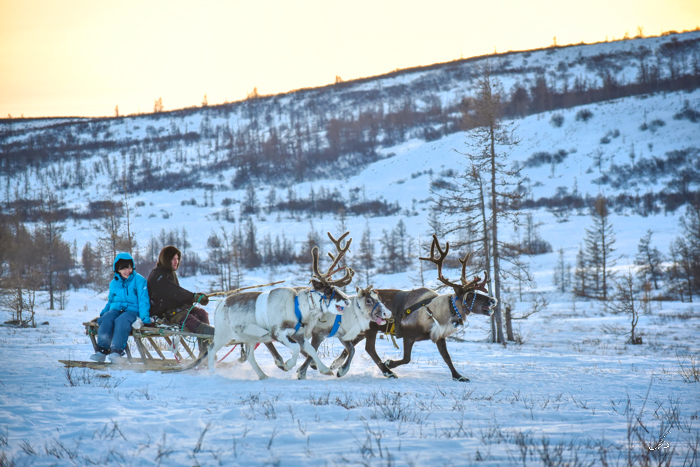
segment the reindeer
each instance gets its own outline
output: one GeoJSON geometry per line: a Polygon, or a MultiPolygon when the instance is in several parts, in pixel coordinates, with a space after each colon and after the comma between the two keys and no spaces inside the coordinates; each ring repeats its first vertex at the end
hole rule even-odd
{"type": "Polygon", "coordinates": [[[319,359],[314,348],[309,342],[312,336],[312,332],[318,320],[323,314],[342,315],[351,304],[348,296],[338,289],[349,284],[354,274],[353,270],[348,267],[333,270],[348,250],[352,239],[347,240],[345,247],[341,247],[342,240],[350,233],[346,232],[336,241],[330,233],[327,233],[337,248],[337,256],[331,255],[333,262],[325,275],[318,272],[319,253],[317,247],[313,247],[312,254],[314,275],[311,281],[311,287],[299,289],[289,288],[277,288],[265,293],[251,292],[231,295],[226,300],[219,303],[216,310],[214,339],[208,351],[208,360],[210,371],[214,370],[216,352],[233,339],[243,343],[244,348],[242,360],[248,360],[260,379],[267,378],[255,360],[254,351],[256,344],[261,343],[271,344],[275,340],[290,348],[293,356],[284,363],[277,353],[276,364],[286,371],[295,366],[301,349],[311,357],[322,374],[331,375],[332,371],[319,359]],[[335,282],[329,279],[331,275],[344,269],[346,274],[335,282]]]}
{"type": "MultiPolygon", "coordinates": [[[[338,368],[337,377],[342,377],[347,373],[355,353],[355,349],[353,341],[361,333],[366,331],[372,322],[380,326],[385,324],[387,319],[391,319],[391,314],[382,303],[376,290],[372,290],[372,284],[365,289],[356,287],[356,295],[350,297],[351,304],[342,316],[325,313],[313,329],[311,344],[316,350],[323,340],[329,337],[337,337],[345,348],[346,360],[332,369],[338,368]]],[[[306,359],[297,371],[298,379],[305,379],[307,369],[314,359],[308,355],[306,359]]]]}
{"type": "MultiPolygon", "coordinates": [[[[394,320],[383,327],[371,322],[367,331],[352,342],[356,344],[365,338],[367,352],[387,378],[398,378],[392,369],[410,362],[412,349],[415,342],[430,339],[436,344],[440,353],[450,370],[455,381],[468,382],[468,378],[459,374],[454,367],[446,345],[446,338],[455,332],[459,326],[463,325],[467,315],[474,313],[490,316],[497,301],[488,295],[486,288],[488,271],[484,280],[476,277],[471,281],[466,280],[466,266],[470,255],[460,260],[462,267],[460,284],[451,282],[444,278],[442,271],[443,262],[449,251],[449,241],[443,252],[434,234],[429,258],[418,259],[436,263],[438,271],[438,280],[453,289],[454,294],[439,295],[434,291],[426,288],[404,291],[393,289],[381,289],[377,290],[380,299],[392,312],[394,320]],[[375,349],[376,337],[379,331],[387,333],[395,333],[398,338],[403,338],[404,348],[404,356],[402,360],[389,360],[382,362],[375,349]],[[434,256],[437,248],[438,256],[434,256]]],[[[345,349],[330,367],[335,368],[346,354],[345,349]]]]}

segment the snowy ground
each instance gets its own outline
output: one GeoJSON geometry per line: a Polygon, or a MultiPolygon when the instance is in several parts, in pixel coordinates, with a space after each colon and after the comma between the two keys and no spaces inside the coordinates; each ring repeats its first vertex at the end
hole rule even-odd
{"type": "MultiPolygon", "coordinates": [[[[263,347],[256,354],[264,371],[273,378],[259,382],[249,365],[229,356],[211,376],[207,370],[173,374],[111,370],[64,369],[58,359],[86,359],[92,349],[80,323],[94,317],[103,299],[86,290],[71,293],[71,311],[39,311],[37,329],[0,328],[0,465],[375,465],[565,465],[632,465],[669,460],[671,465],[698,465],[700,442],[700,383],[689,383],[681,373],[690,371],[700,352],[700,304],[662,303],[639,322],[644,345],[625,346],[626,336],[604,333],[603,328],[627,330],[627,319],[604,314],[596,302],[571,302],[570,296],[549,294],[550,306],[515,326],[524,343],[505,347],[487,343],[488,321],[484,316],[471,316],[460,341],[447,342],[457,369],[472,380],[468,383],[453,382],[436,348],[430,341],[416,344],[411,364],[396,369],[399,380],[386,380],[362,349],[347,375],[339,379],[310,371],[308,380],[296,381],[296,373],[278,370],[263,347]]],[[[401,353],[384,340],[378,341],[379,355],[395,359],[401,353]]],[[[328,364],[342,347],[333,341],[319,353],[328,364]]]]}

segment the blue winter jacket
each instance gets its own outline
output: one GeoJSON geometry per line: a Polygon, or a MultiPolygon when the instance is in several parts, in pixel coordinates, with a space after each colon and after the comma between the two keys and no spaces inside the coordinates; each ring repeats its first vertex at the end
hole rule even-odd
{"type": "Polygon", "coordinates": [[[116,262],[122,259],[131,261],[133,266],[133,259],[129,253],[122,252],[117,255],[113,264],[113,269],[115,273],[113,280],[110,282],[108,302],[100,313],[100,317],[108,311],[116,309],[139,313],[139,316],[144,323],[150,323],[150,303],[147,286],[147,282],[145,278],[135,271],[125,280],[116,270],[116,262]]]}

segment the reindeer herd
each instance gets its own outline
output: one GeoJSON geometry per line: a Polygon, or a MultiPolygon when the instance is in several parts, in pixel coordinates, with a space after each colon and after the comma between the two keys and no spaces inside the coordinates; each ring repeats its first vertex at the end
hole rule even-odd
{"type": "Polygon", "coordinates": [[[453,290],[454,294],[439,294],[430,289],[422,288],[408,291],[393,289],[356,288],[356,295],[348,296],[341,289],[351,283],[354,273],[353,268],[338,265],[349,249],[352,238],[343,243],[349,232],[336,239],[328,232],[337,254],[328,253],[332,263],[325,273],[319,272],[319,252],[316,246],[312,251],[313,273],[309,287],[276,288],[268,292],[245,292],[232,295],[218,303],[215,315],[215,336],[210,346],[198,361],[202,361],[207,355],[210,371],[214,372],[216,352],[230,342],[235,341],[242,344],[240,362],[248,361],[260,379],[267,378],[255,359],[255,349],[259,343],[264,344],[272,355],[276,366],[286,372],[295,367],[300,353],[307,358],[297,370],[298,379],[305,379],[309,366],[326,375],[331,375],[336,368],[338,377],[344,376],[349,370],[358,343],[365,339],[365,349],[386,378],[398,378],[392,369],[410,362],[412,349],[415,342],[431,339],[435,343],[452,374],[454,381],[470,381],[455,370],[444,340],[459,329],[468,314],[474,313],[490,316],[497,300],[489,296],[486,287],[487,280],[476,277],[471,281],[466,280],[467,257],[460,259],[462,270],[459,283],[450,282],[442,275],[442,265],[449,251],[449,243],[442,249],[437,238],[433,235],[430,258],[419,258],[437,264],[438,280],[453,290]],[[376,338],[379,331],[404,340],[403,360],[389,360],[382,362],[375,349],[376,338]],[[328,367],[318,357],[317,350],[322,341],[330,337],[337,337],[344,347],[342,354],[328,367]],[[285,362],[273,344],[275,340],[291,350],[291,357],[285,362]],[[343,277],[333,281],[332,276],[344,271],[343,277]]]}

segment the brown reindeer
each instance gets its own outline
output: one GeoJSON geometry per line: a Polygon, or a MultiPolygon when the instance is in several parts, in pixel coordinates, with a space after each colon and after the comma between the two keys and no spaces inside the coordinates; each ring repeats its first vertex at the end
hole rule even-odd
{"type": "MultiPolygon", "coordinates": [[[[471,281],[466,280],[466,267],[469,255],[459,261],[463,265],[459,284],[445,279],[442,273],[442,265],[449,251],[449,242],[443,251],[440,246],[437,237],[433,236],[430,257],[419,259],[436,263],[438,272],[438,280],[453,289],[454,294],[438,295],[435,291],[424,288],[407,291],[392,289],[381,289],[377,290],[381,300],[393,314],[394,322],[381,327],[373,322],[364,334],[355,339],[353,345],[366,338],[366,350],[386,378],[398,378],[392,369],[410,362],[412,349],[415,342],[430,339],[436,344],[441,355],[451,371],[454,380],[464,382],[470,381],[466,377],[459,374],[454,367],[446,345],[446,338],[455,332],[463,324],[467,315],[474,313],[490,316],[497,302],[495,298],[490,297],[486,288],[487,278],[482,281],[478,276],[471,281]],[[404,355],[402,360],[388,360],[383,363],[377,354],[375,347],[377,332],[393,333],[399,338],[403,339],[404,355]],[[434,255],[437,248],[438,256],[434,255]]],[[[340,357],[330,367],[335,368],[345,355],[344,350],[340,357]]]]}

